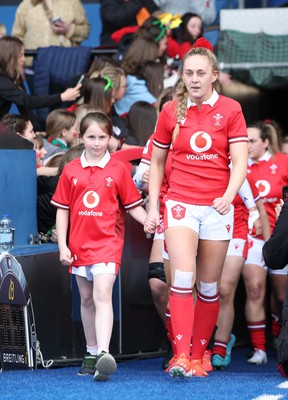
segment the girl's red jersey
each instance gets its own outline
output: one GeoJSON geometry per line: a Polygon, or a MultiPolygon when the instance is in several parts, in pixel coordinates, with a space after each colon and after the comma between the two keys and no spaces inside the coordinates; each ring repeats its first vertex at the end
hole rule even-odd
{"type": "Polygon", "coordinates": [[[142,204],[143,201],[132,179],[126,166],[121,161],[110,158],[108,151],[101,161],[96,167],[88,165],[84,155],[67,164],[62,173],[51,203],[57,207],[70,210],[69,248],[74,259],[73,266],[89,265],[102,262],[115,262],[120,264],[124,242],[124,235],[118,230],[119,220],[122,205],[127,210],[142,204]]]}

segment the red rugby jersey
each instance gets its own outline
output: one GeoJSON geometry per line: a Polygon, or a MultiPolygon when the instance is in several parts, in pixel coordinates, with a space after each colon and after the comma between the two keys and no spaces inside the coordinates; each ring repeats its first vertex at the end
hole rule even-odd
{"type": "Polygon", "coordinates": [[[248,174],[246,175],[251,177],[255,182],[258,189],[268,215],[272,232],[276,223],[276,218],[275,207],[282,197],[282,187],[288,184],[288,159],[287,155],[281,153],[277,153],[272,157],[271,153],[267,151],[256,163],[249,159],[248,174]]]}
{"type": "MultiPolygon", "coordinates": [[[[215,90],[208,101],[202,103],[202,107],[200,111],[197,106],[192,104],[188,109],[186,115],[180,122],[180,132],[173,144],[172,163],[168,194],[168,198],[175,200],[197,205],[212,205],[214,199],[223,195],[227,187],[230,176],[228,152],[230,144],[240,142],[248,142],[246,125],[240,104],[234,100],[220,95],[220,97],[215,90]]],[[[169,148],[171,144],[173,131],[177,122],[176,113],[176,101],[172,100],[164,105],[157,122],[154,143],[157,147],[165,149],[169,148]]]]}
{"type": "Polygon", "coordinates": [[[69,248],[74,259],[73,265],[77,266],[88,265],[103,262],[115,262],[120,264],[121,260],[124,241],[124,236],[119,231],[117,222],[122,205],[127,210],[142,204],[142,199],[136,187],[126,166],[121,161],[111,158],[108,151],[97,166],[89,166],[83,154],[78,158],[67,164],[62,173],[51,203],[57,207],[66,209],[70,211],[69,248]]]}

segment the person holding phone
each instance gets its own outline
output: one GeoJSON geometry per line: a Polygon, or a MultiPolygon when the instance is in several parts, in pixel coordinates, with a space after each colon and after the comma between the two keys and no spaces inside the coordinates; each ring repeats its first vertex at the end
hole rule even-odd
{"type": "MultiPolygon", "coordinates": [[[[288,268],[280,269],[271,269],[270,266],[265,264],[262,255],[262,250],[264,243],[263,237],[256,237],[248,236],[249,246],[248,255],[242,273],[246,290],[246,303],[245,310],[248,330],[254,350],[252,356],[246,361],[251,364],[263,364],[267,363],[265,329],[266,331],[266,313],[265,306],[267,269],[269,275],[271,286],[270,307],[271,315],[272,337],[276,339],[278,337],[281,327],[281,311],[286,289],[288,268]]],[[[248,161],[248,174],[255,182],[267,212],[270,223],[271,231],[273,231],[276,221],[275,207],[282,197],[282,186],[288,184],[288,157],[280,152],[278,135],[273,125],[264,121],[259,121],[248,126],[247,130],[249,142],[248,149],[249,160],[248,161]]]]}
{"type": "MultiPolygon", "coordinates": [[[[277,219],[277,221],[271,236],[269,240],[263,245],[263,255],[265,262],[269,267],[271,269],[285,268],[288,263],[288,227],[287,223],[288,213],[288,202],[287,200],[288,186],[283,186],[283,199],[277,204],[275,208],[277,219]]],[[[286,292],[282,310],[282,318],[283,322],[279,336],[279,340],[277,352],[277,366],[281,375],[286,378],[288,377],[288,325],[288,289],[286,292]]]]}
{"type": "MultiPolygon", "coordinates": [[[[90,26],[83,6],[81,0],[49,0],[22,0],[16,11],[15,19],[12,29],[12,35],[17,37],[23,41],[26,49],[35,50],[40,47],[58,46],[71,47],[80,45],[82,41],[86,39],[90,32],[90,26]]],[[[29,57],[26,61],[26,66],[31,68],[33,63],[33,58],[29,57]]]]}
{"type": "Polygon", "coordinates": [[[39,130],[40,125],[36,115],[32,110],[36,108],[48,107],[54,105],[61,104],[62,102],[73,101],[77,99],[80,95],[81,84],[72,88],[68,88],[63,92],[58,94],[44,95],[28,95],[23,85],[22,75],[23,67],[25,62],[24,45],[20,39],[12,36],[6,36],[0,39],[0,119],[6,114],[8,113],[12,104],[16,104],[19,111],[22,116],[31,121],[35,131],[39,130]]]}

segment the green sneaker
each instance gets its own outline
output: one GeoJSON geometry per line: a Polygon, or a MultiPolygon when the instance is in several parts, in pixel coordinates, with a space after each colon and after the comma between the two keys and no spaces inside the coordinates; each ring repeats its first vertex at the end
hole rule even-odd
{"type": "Polygon", "coordinates": [[[230,339],[230,340],[227,345],[226,351],[225,362],[227,367],[231,362],[231,357],[232,349],[234,346],[236,342],[236,338],[234,334],[232,333],[231,332],[230,339]]]}
{"type": "Polygon", "coordinates": [[[110,375],[116,371],[117,367],[117,366],[116,362],[112,355],[103,351],[97,356],[95,372],[93,379],[96,381],[104,381],[108,380],[110,375]]]}
{"type": "Polygon", "coordinates": [[[236,338],[234,334],[231,333],[230,338],[230,340],[227,345],[225,358],[224,358],[218,354],[214,354],[212,357],[212,365],[215,370],[222,370],[226,369],[231,362],[231,357],[232,349],[236,342],[236,338]]]}
{"type": "Polygon", "coordinates": [[[228,366],[227,365],[225,361],[225,358],[224,358],[218,354],[214,354],[212,357],[211,362],[214,370],[226,370],[224,369],[228,366]]]}
{"type": "Polygon", "coordinates": [[[93,355],[92,356],[89,352],[85,354],[83,360],[81,367],[78,373],[79,376],[86,376],[90,374],[94,374],[95,370],[96,361],[97,357],[93,355]]]}

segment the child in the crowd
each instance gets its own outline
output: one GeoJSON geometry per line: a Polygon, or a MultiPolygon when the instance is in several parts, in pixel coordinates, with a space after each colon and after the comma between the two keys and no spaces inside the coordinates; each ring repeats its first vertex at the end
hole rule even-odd
{"type": "Polygon", "coordinates": [[[51,200],[54,194],[62,171],[67,163],[73,160],[81,155],[84,149],[83,143],[72,147],[66,151],[63,151],[55,154],[45,163],[46,169],[57,167],[57,174],[48,176],[42,174],[37,177],[37,218],[38,232],[45,234],[50,237],[52,242],[57,242],[56,221],[56,208],[51,204],[51,200]]]}
{"type": "MultiPolygon", "coordinates": [[[[111,138],[109,145],[109,149],[113,152],[120,149],[124,141],[124,138],[128,136],[128,130],[124,120],[120,117],[114,114],[112,107],[114,102],[114,97],[116,94],[119,98],[119,86],[121,83],[126,84],[126,79],[124,82],[122,75],[123,71],[121,69],[121,76],[118,72],[117,86],[112,82],[116,81],[108,76],[101,77],[99,76],[88,79],[83,86],[83,102],[82,106],[76,104],[72,105],[68,110],[76,112],[79,108],[83,106],[91,107],[98,111],[102,111],[111,118],[113,125],[113,135],[111,138]]],[[[112,75],[110,70],[110,76],[112,75]]]]}
{"type": "Polygon", "coordinates": [[[197,39],[203,36],[203,23],[202,19],[199,15],[194,13],[189,12],[184,14],[181,18],[182,22],[178,28],[172,29],[171,34],[168,38],[167,55],[170,57],[174,58],[178,57],[180,59],[192,48],[197,39]]]}
{"type": "Polygon", "coordinates": [[[109,141],[113,133],[112,123],[109,117],[102,112],[88,113],[80,123],[80,135],[85,147],[83,154],[65,167],[60,177],[59,182],[51,203],[57,207],[56,225],[61,264],[69,267],[69,271],[75,275],[81,298],[81,316],[86,340],[87,352],[78,375],[94,374],[94,380],[99,381],[107,380],[117,367],[114,359],[109,352],[109,346],[112,332],[113,322],[112,291],[119,270],[124,242],[123,209],[127,211],[139,222],[148,226],[152,233],[155,224],[146,220],[147,215],[145,210],[141,207],[142,199],[132,180],[129,171],[123,163],[111,157],[107,149],[109,141]],[[69,240],[67,245],[68,227],[69,225],[69,240]]]}
{"type": "Polygon", "coordinates": [[[1,122],[2,122],[4,126],[11,128],[12,131],[16,134],[32,142],[35,137],[35,135],[31,121],[20,115],[16,114],[7,114],[2,117],[1,122]]]}
{"type": "Polygon", "coordinates": [[[122,99],[123,96],[126,90],[126,78],[124,70],[122,68],[113,66],[108,66],[99,71],[95,71],[95,72],[91,74],[90,78],[96,77],[109,78],[111,81],[113,85],[113,97],[114,101],[118,101],[118,100],[122,99]]]}
{"type": "Polygon", "coordinates": [[[156,107],[149,103],[145,101],[136,101],[131,107],[127,116],[127,121],[129,132],[129,136],[125,139],[125,143],[129,145],[145,146],[149,138],[154,131],[157,120],[157,112],[156,107]]]}
{"type": "Polygon", "coordinates": [[[56,109],[49,113],[46,122],[46,131],[48,138],[48,142],[66,151],[78,137],[78,124],[76,116],[73,112],[68,111],[64,109],[56,109]]]}
{"type": "Polygon", "coordinates": [[[44,147],[44,140],[41,134],[39,133],[35,134],[34,135],[33,141],[34,145],[34,149],[36,152],[36,167],[38,168],[43,166],[43,157],[45,156],[46,152],[45,148],[44,147]]]}

